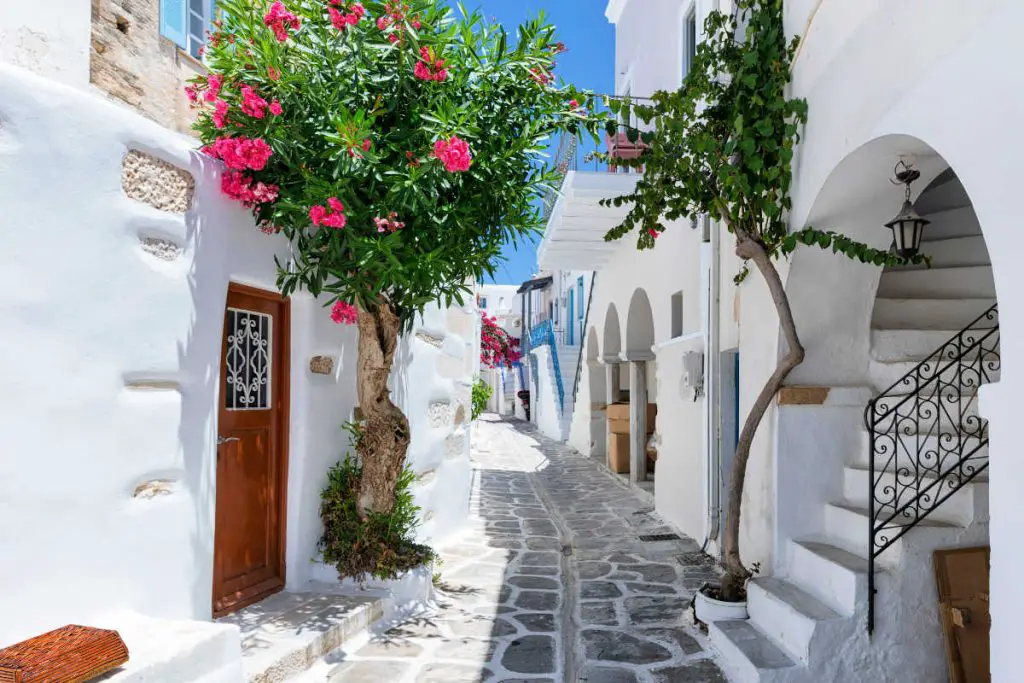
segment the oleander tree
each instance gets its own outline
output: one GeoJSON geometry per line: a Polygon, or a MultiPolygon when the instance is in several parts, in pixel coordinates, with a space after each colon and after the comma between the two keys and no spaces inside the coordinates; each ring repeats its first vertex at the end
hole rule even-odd
{"type": "Polygon", "coordinates": [[[522,356],[519,339],[511,336],[508,332],[498,325],[496,316],[489,316],[481,312],[481,343],[480,360],[483,365],[489,368],[497,368],[501,367],[512,368],[514,363],[518,362],[522,356]]]}
{"type": "MultiPolygon", "coordinates": [[[[800,245],[815,246],[877,267],[908,262],[891,252],[875,249],[834,231],[806,228],[790,232],[792,161],[808,112],[807,101],[786,96],[799,39],[787,40],[783,25],[783,0],[736,0],[734,13],[712,12],[705,21],[705,35],[682,87],[678,91],[654,93],[652,104],[637,104],[628,100],[612,100],[608,106],[624,121],[639,121],[645,125],[625,129],[629,140],[642,143],[640,158],[615,162],[644,170],[634,192],[604,203],[630,208],[622,223],[604,237],[608,242],[636,232],[638,249],[651,249],[671,223],[687,216],[708,215],[733,235],[736,254],[745,262],[736,282],[745,279],[751,262],[763,278],[774,304],[785,342],[785,351],[755,400],[741,430],[732,467],[723,544],[723,562],[726,572],[721,588],[721,598],[730,602],[742,599],[750,572],[741,561],[739,543],[743,487],[751,446],[758,427],[777,392],[804,356],[785,287],[774,262],[791,254],[800,245]]],[[[609,121],[609,132],[616,132],[619,125],[609,121]]],[[[927,259],[919,256],[909,260],[919,264],[927,259]]]]}
{"type": "Polygon", "coordinates": [[[186,90],[200,112],[195,126],[207,154],[223,161],[222,191],[251,209],[262,231],[283,234],[293,246],[289,262],[279,262],[278,284],[285,296],[302,289],[327,302],[334,322],[359,325],[357,388],[363,420],[355,447],[363,467],[357,506],[361,515],[389,511],[410,440],[410,422],[392,400],[386,387],[400,335],[431,302],[448,306],[472,296],[472,283],[491,273],[505,243],[521,240],[543,228],[537,200],[558,178],[543,162],[548,139],[559,134],[596,134],[601,125],[593,112],[593,95],[560,82],[554,74],[556,56],[565,49],[543,15],[519,27],[514,35],[459,6],[457,13],[443,0],[355,1],[349,0],[218,0],[221,16],[209,38],[204,58],[210,74],[195,79],[186,90]]]}

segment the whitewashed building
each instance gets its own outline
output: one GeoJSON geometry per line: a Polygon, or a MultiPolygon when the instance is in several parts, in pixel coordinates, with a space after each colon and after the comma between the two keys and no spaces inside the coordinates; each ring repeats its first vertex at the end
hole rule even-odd
{"type": "MultiPolygon", "coordinates": [[[[1012,350],[1023,347],[1024,305],[1014,303],[1020,236],[1014,196],[1024,177],[1014,156],[1024,134],[1015,122],[1024,111],[1014,28],[1024,22],[1024,6],[1010,0],[868,3],[791,0],[785,3],[786,33],[804,36],[793,69],[792,95],[808,99],[810,115],[795,162],[791,226],[838,230],[881,249],[892,239],[883,225],[899,211],[904,194],[889,181],[901,159],[922,173],[912,187],[914,207],[929,220],[921,251],[933,258],[933,268],[880,269],[806,247],[780,266],[807,354],[758,430],[745,486],[741,549],[746,564],[761,563],[761,576],[750,584],[749,621],[713,623],[710,637],[737,681],[932,681],[948,679],[932,555],[937,550],[991,545],[990,591],[974,597],[991,606],[991,680],[1018,681],[1014,614],[1024,601],[1015,570],[1023,552],[1013,533],[1024,519],[1018,493],[1024,483],[1024,467],[1013,463],[1012,411],[1024,387],[1012,350]],[[867,634],[873,601],[873,634],[867,634]]],[[[658,511],[716,553],[724,520],[722,503],[738,427],[784,349],[768,291],[755,273],[738,287],[731,281],[740,268],[729,235],[703,217],[669,226],[654,251],[636,252],[632,238],[608,245],[601,239],[626,211],[597,206],[600,199],[626,193],[635,181],[629,174],[578,170],[568,172],[537,257],[541,270],[597,272],[586,322],[584,365],[568,440],[581,451],[603,459],[608,445],[605,405],[627,399],[631,404],[632,479],[641,485],[648,477],[648,462],[639,456],[648,431],[643,403],[656,403],[654,494],[658,511]]],[[[708,11],[730,2],[611,0],[606,12],[616,29],[616,94],[640,97],[679,87],[708,11]]],[[[974,628],[985,628],[988,617],[976,605],[974,628]]]]}
{"type": "MultiPolygon", "coordinates": [[[[478,284],[476,288],[476,302],[481,314],[496,318],[496,324],[513,338],[522,340],[523,326],[521,309],[522,301],[517,291],[518,285],[478,284]]],[[[522,388],[519,377],[520,371],[518,364],[512,368],[501,367],[489,368],[480,364],[479,375],[493,390],[486,410],[504,416],[513,415],[515,411],[516,393],[522,388]]]]}
{"type": "MultiPolygon", "coordinates": [[[[329,467],[345,456],[349,436],[340,428],[355,412],[356,329],[333,324],[321,302],[299,292],[286,300],[277,293],[274,257],[289,258],[285,238],[258,232],[249,213],[220,194],[220,165],[194,151],[198,144],[143,108],[131,108],[102,75],[114,65],[146,87],[153,64],[131,60],[166,55],[168,69],[189,59],[183,46],[160,36],[157,7],[175,3],[140,2],[118,19],[103,11],[90,16],[88,3],[65,0],[54,3],[5,3],[0,9],[0,275],[5,285],[0,296],[0,373],[7,389],[0,401],[0,549],[0,648],[71,622],[121,629],[132,655],[129,680],[233,682],[244,679],[238,627],[210,620],[283,591],[305,591],[313,579],[336,581],[337,573],[317,561],[320,495],[329,467]]],[[[401,344],[392,381],[393,395],[413,423],[409,462],[418,475],[414,494],[423,511],[422,540],[439,540],[459,530],[468,514],[471,469],[469,461],[469,391],[477,363],[477,310],[472,301],[457,309],[431,308],[401,344]]],[[[282,651],[245,650],[264,662],[244,665],[249,677],[313,643],[301,635],[282,651]]],[[[329,646],[325,629],[314,630],[319,644],[329,646]]]]}

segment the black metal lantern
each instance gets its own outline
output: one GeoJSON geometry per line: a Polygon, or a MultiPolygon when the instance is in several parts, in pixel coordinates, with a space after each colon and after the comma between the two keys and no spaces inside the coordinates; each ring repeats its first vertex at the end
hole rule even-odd
{"type": "Polygon", "coordinates": [[[920,172],[911,168],[901,160],[894,169],[896,179],[892,183],[905,185],[905,201],[898,215],[884,225],[892,231],[893,239],[892,247],[896,254],[904,258],[911,258],[917,255],[920,249],[924,227],[931,222],[919,215],[914,208],[911,199],[911,183],[920,178],[920,172]],[[902,165],[903,170],[899,170],[902,165]]]}

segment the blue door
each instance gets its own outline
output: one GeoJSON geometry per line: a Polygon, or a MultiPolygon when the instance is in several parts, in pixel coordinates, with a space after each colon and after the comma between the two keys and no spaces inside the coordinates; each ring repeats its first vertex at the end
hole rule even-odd
{"type": "Polygon", "coordinates": [[[577,313],[579,332],[579,337],[582,345],[585,336],[585,332],[584,328],[585,322],[584,285],[584,280],[583,276],[580,276],[577,281],[577,313]]]}
{"type": "Polygon", "coordinates": [[[574,345],[574,330],[575,326],[572,322],[575,320],[574,311],[574,300],[575,298],[571,291],[567,299],[567,318],[565,327],[567,331],[567,344],[571,346],[574,345]]]}

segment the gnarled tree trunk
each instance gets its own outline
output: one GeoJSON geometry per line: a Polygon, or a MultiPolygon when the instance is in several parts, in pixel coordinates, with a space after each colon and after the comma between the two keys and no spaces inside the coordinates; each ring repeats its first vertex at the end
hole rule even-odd
{"type": "Polygon", "coordinates": [[[746,471],[753,439],[767,409],[787,377],[804,360],[804,350],[799,340],[785,287],[773,262],[761,244],[737,231],[736,254],[742,258],[752,261],[766,281],[776,309],[788,349],[787,354],[782,358],[771,376],[762,388],[745,421],[740,434],[732,467],[730,487],[728,494],[727,521],[723,543],[724,565],[727,573],[723,580],[721,598],[727,601],[740,601],[745,583],[750,574],[740,559],[739,538],[741,510],[746,471]]]}
{"type": "Polygon", "coordinates": [[[363,420],[362,434],[356,449],[362,463],[362,477],[358,505],[359,513],[364,516],[369,512],[386,513],[393,507],[396,483],[403,466],[410,441],[410,425],[405,415],[391,400],[387,384],[398,343],[400,323],[398,316],[389,303],[383,302],[372,311],[360,310],[358,318],[359,333],[357,371],[357,385],[359,402],[363,420]]]}

